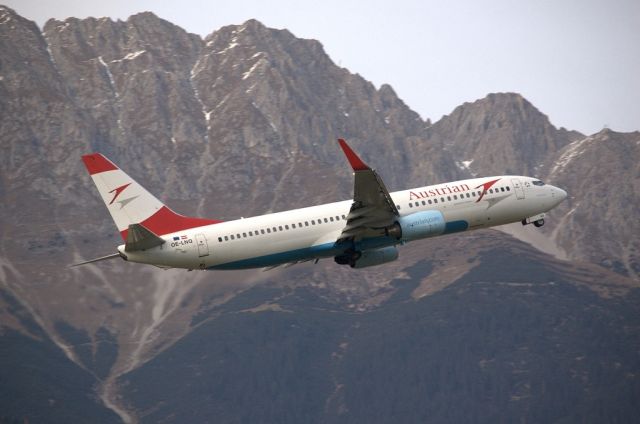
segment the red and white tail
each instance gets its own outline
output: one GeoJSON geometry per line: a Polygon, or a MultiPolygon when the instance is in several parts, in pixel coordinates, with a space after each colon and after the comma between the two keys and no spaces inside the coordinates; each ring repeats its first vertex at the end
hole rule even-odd
{"type": "Polygon", "coordinates": [[[141,224],[156,235],[163,235],[197,227],[219,223],[221,221],[198,218],[186,217],[174,212],[166,206],[104,156],[98,153],[81,156],[84,163],[112,217],[122,237],[126,242],[129,226],[133,224],[141,224]]]}

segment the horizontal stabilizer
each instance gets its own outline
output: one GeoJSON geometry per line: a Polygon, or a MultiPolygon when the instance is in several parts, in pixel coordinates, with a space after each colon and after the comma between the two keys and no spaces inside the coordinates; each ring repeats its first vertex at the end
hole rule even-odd
{"type": "Polygon", "coordinates": [[[163,244],[165,241],[141,224],[130,224],[128,227],[127,237],[125,247],[125,251],[130,252],[135,251],[146,250],[163,244]]]}
{"type": "Polygon", "coordinates": [[[70,265],[70,267],[74,267],[91,263],[106,260],[113,259],[119,257],[121,257],[120,253],[117,253],[113,254],[97,258],[86,261],[79,263],[70,265]]]}

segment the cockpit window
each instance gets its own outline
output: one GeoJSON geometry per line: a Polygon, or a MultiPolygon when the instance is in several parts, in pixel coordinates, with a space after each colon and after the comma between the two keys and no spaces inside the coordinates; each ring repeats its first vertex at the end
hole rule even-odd
{"type": "Polygon", "coordinates": [[[545,183],[539,180],[536,180],[532,181],[532,184],[538,186],[544,186],[545,184],[545,183]]]}

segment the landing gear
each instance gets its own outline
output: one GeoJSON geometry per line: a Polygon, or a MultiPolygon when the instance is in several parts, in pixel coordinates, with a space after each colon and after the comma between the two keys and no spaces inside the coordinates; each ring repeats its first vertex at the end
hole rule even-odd
{"type": "Polygon", "coordinates": [[[521,221],[522,225],[534,224],[534,226],[538,228],[543,226],[545,222],[544,219],[545,215],[546,214],[542,213],[540,214],[526,218],[521,221]]]}

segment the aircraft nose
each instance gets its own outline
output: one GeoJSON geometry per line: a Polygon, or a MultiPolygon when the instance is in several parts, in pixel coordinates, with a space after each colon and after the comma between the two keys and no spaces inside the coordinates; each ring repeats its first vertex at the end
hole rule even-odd
{"type": "Polygon", "coordinates": [[[561,188],[555,187],[555,197],[557,198],[558,202],[559,203],[566,199],[567,195],[567,192],[561,188]]]}

